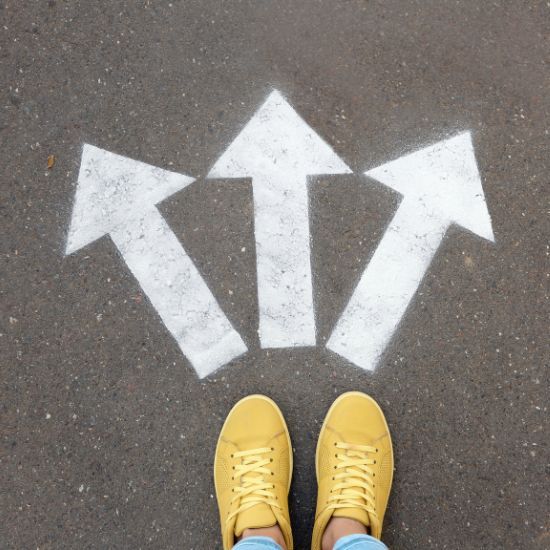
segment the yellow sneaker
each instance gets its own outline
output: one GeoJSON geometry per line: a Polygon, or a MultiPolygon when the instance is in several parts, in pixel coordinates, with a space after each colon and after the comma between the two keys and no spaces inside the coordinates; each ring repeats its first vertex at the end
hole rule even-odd
{"type": "Polygon", "coordinates": [[[289,516],[288,499],[293,467],[292,452],[290,437],[283,415],[277,405],[270,398],[260,395],[251,395],[238,402],[230,412],[222,428],[215,453],[214,474],[216,492],[220,515],[224,550],[230,550],[245,529],[271,527],[278,524],[283,534],[288,550],[294,549],[289,516]]]}
{"type": "Polygon", "coordinates": [[[371,397],[359,392],[351,392],[342,395],[335,401],[328,412],[320,432],[316,455],[316,472],[318,484],[318,500],[312,539],[312,550],[321,550],[322,537],[326,527],[332,517],[342,517],[357,520],[366,526],[370,535],[380,539],[383,520],[389,497],[393,475],[393,454],[390,433],[383,413],[378,405],[371,397]]]}

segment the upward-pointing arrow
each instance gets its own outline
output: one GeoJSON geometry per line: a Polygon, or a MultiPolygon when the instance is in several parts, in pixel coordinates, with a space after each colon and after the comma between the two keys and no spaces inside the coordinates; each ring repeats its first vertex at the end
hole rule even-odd
{"type": "Polygon", "coordinates": [[[366,172],[368,176],[378,180],[402,194],[403,199],[383,238],[361,278],[346,308],[326,346],[366,370],[373,370],[416,291],[449,226],[455,223],[491,241],[495,240],[477,167],[470,133],[467,132],[418,151],[366,172]]]}
{"type": "Polygon", "coordinates": [[[171,333],[200,376],[206,376],[235,357],[245,352],[247,348],[224,314],[195,266],[155,206],[159,202],[193,182],[193,178],[163,170],[86,144],[83,151],[73,214],[65,254],[74,252],[108,233],[130,269],[171,333]]]}
{"type": "Polygon", "coordinates": [[[307,175],[350,173],[349,169],[332,150],[300,117],[278,92],[274,90],[209,172],[208,178],[252,178],[255,214],[255,231],[259,309],[259,334],[262,347],[283,347],[315,345],[316,341],[310,257],[310,239],[308,205],[307,175]]]}

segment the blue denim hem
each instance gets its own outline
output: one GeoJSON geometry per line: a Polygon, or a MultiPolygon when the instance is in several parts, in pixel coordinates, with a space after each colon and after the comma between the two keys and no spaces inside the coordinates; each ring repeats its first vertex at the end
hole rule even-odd
{"type": "Polygon", "coordinates": [[[338,540],[333,550],[387,550],[387,547],[380,540],[368,535],[349,535],[338,540]]]}
{"type": "Polygon", "coordinates": [[[282,548],[272,539],[268,537],[256,536],[258,537],[249,537],[237,543],[233,548],[233,550],[282,550],[282,548]]]}

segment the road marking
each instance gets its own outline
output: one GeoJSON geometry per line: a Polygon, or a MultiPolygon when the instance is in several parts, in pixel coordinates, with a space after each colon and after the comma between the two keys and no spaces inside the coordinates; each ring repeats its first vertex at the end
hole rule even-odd
{"type": "Polygon", "coordinates": [[[112,238],[124,260],[184,353],[192,364],[199,376],[204,377],[248,350],[246,346],[223,312],[195,266],[155,205],[193,182],[193,178],[160,169],[89,145],[84,145],[73,213],[65,254],[72,253],[107,234],[112,238]]]}
{"type": "Polygon", "coordinates": [[[379,181],[402,194],[403,199],[333,332],[327,344],[328,348],[366,370],[373,370],[408,306],[439,247],[449,226],[456,224],[494,242],[492,227],[475,158],[471,135],[467,132],[368,171],[366,175],[379,181]]]}
{"type": "Polygon", "coordinates": [[[259,335],[262,348],[272,348],[316,345],[316,337],[310,254],[310,238],[307,175],[346,173],[352,172],[332,150],[293,109],[278,92],[274,90],[207,175],[211,178],[252,178],[255,215],[255,231],[259,312],[259,335]]]}

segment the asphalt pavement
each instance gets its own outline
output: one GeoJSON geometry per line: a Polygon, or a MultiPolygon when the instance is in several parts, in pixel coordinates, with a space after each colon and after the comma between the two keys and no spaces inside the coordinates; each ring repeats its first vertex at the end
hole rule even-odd
{"type": "Polygon", "coordinates": [[[316,438],[326,410],[341,391],[362,390],[377,399],[386,413],[395,446],[396,469],[383,540],[395,549],[550,549],[549,309],[548,305],[550,53],[550,5],[547,1],[409,0],[154,1],[0,0],[0,511],[1,549],[221,549],[212,473],[213,453],[222,422],[235,400],[250,393],[266,393],[280,404],[290,427],[295,453],[295,472],[290,497],[296,550],[309,548],[316,496],[314,457],[316,438]],[[201,380],[107,235],[66,257],[65,250],[84,143],[161,168],[195,177],[196,181],[159,204],[159,210],[195,264],[230,322],[249,351],[201,380]],[[365,171],[460,133],[470,131],[495,239],[494,243],[456,225],[450,228],[375,370],[366,371],[324,346],[399,205],[400,194],[361,175],[365,171]],[[311,254],[318,346],[262,349],[259,340],[254,208],[251,181],[204,177],[273,90],[281,94],[354,173],[309,179],[311,254]]]}

